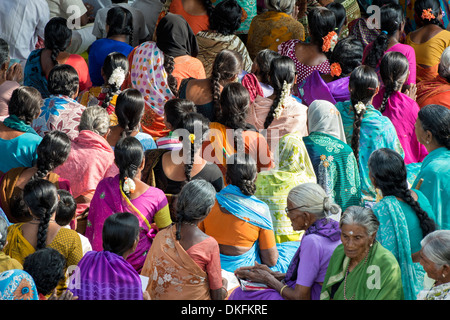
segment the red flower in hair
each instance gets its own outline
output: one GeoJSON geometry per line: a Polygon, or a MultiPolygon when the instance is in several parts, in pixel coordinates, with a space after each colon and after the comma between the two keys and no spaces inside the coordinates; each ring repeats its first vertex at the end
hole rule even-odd
{"type": "Polygon", "coordinates": [[[432,13],[432,9],[430,8],[426,9],[424,9],[422,13],[421,17],[423,20],[428,19],[430,22],[433,19],[435,19],[435,15],[432,13]]]}
{"type": "Polygon", "coordinates": [[[335,46],[338,41],[338,37],[335,31],[330,31],[326,36],[322,38],[323,42],[322,49],[323,52],[333,51],[333,50],[335,46]]]}
{"type": "Polygon", "coordinates": [[[337,77],[341,75],[342,73],[342,69],[339,63],[337,62],[330,64],[331,74],[330,72],[331,76],[335,76],[337,77]]]}

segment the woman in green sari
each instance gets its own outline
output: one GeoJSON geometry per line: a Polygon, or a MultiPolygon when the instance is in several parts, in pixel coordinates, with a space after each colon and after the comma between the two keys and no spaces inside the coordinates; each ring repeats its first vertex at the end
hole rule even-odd
{"type": "Polygon", "coordinates": [[[345,211],[340,222],[342,244],[336,248],[330,260],[322,288],[320,300],[404,300],[404,295],[399,264],[392,253],[375,240],[379,226],[379,222],[371,209],[356,206],[352,206],[345,211]]]}
{"type": "Polygon", "coordinates": [[[377,233],[377,240],[387,249],[393,253],[399,263],[401,269],[405,300],[415,300],[418,293],[423,289],[425,271],[419,262],[419,252],[421,248],[421,240],[428,234],[436,230],[433,210],[427,198],[418,190],[409,189],[407,181],[407,175],[405,163],[399,153],[387,148],[382,148],[373,152],[369,159],[369,174],[374,186],[380,190],[383,198],[372,207],[372,209],[380,222],[380,227],[377,233]]]}
{"type": "Polygon", "coordinates": [[[420,190],[428,199],[435,213],[436,221],[440,228],[446,230],[450,229],[450,149],[450,109],[439,105],[429,105],[422,108],[419,112],[415,128],[418,141],[424,145],[429,153],[423,161],[420,171],[412,187],[418,189],[421,183],[420,190]]]}
{"type": "Polygon", "coordinates": [[[302,233],[294,231],[290,220],[285,212],[287,197],[290,190],[294,187],[300,184],[309,182],[316,183],[316,176],[307,150],[302,140],[302,135],[295,133],[285,134],[281,139],[278,146],[279,154],[276,168],[258,173],[256,184],[256,189],[255,196],[266,203],[269,207],[272,219],[276,242],[279,243],[289,241],[295,241],[299,240],[302,233]]]}
{"type": "Polygon", "coordinates": [[[303,138],[306,147],[317,177],[317,183],[321,185],[330,197],[341,207],[343,211],[349,206],[361,204],[361,189],[360,177],[356,160],[351,147],[347,144],[340,113],[331,102],[323,100],[316,100],[308,107],[308,125],[309,135],[303,138]]]}

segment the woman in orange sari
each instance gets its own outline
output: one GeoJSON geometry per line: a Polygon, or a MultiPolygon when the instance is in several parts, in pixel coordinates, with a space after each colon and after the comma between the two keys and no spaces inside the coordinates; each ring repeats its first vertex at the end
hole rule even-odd
{"type": "Polygon", "coordinates": [[[436,104],[450,108],[450,47],[447,47],[442,54],[440,62],[437,66],[429,68],[421,81],[417,84],[416,101],[421,108],[427,105],[436,104]]]}
{"type": "Polygon", "coordinates": [[[265,138],[253,126],[248,124],[245,120],[249,106],[249,94],[246,88],[242,85],[238,83],[231,83],[225,86],[220,97],[220,103],[221,107],[219,121],[210,123],[209,141],[205,142],[203,146],[203,158],[208,161],[216,163],[222,171],[225,178],[227,159],[229,156],[244,148],[245,153],[248,153],[256,160],[258,172],[263,170],[273,168],[273,163],[272,154],[265,138]]]}

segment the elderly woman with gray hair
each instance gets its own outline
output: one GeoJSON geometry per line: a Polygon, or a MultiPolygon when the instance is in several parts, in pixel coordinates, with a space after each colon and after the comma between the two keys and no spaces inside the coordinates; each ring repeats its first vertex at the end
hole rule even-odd
{"type": "Polygon", "coordinates": [[[295,0],[264,0],[265,7],[269,10],[253,18],[248,31],[247,48],[250,55],[251,59],[255,58],[259,51],[265,49],[269,49],[278,52],[278,45],[289,40],[294,39],[305,40],[305,29],[301,22],[297,21],[297,16],[298,10],[295,4],[295,0]]]}
{"type": "Polygon", "coordinates": [[[214,238],[204,233],[198,228],[198,224],[208,215],[215,202],[216,191],[212,184],[202,179],[197,179],[189,182],[183,187],[177,199],[176,212],[176,223],[158,232],[153,242],[141,273],[141,275],[149,277],[147,290],[152,300],[224,300],[227,294],[227,281],[223,279],[221,273],[219,245],[214,238]]]}
{"type": "Polygon", "coordinates": [[[340,231],[338,222],[333,219],[333,215],[339,215],[341,211],[340,207],[332,202],[320,185],[313,183],[304,183],[293,188],[288,194],[286,212],[292,224],[293,229],[298,231],[305,230],[301,243],[289,266],[287,273],[274,272],[264,265],[260,264],[254,266],[238,268],[235,273],[239,279],[255,282],[264,284],[268,288],[263,290],[247,291],[237,287],[231,294],[228,300],[318,300],[330,258],[334,250],[340,243],[340,231]]]}
{"type": "Polygon", "coordinates": [[[404,293],[402,284],[400,267],[393,254],[376,241],[376,235],[380,224],[372,209],[355,206],[350,206],[343,214],[340,221],[341,237],[342,244],[337,247],[331,256],[319,300],[404,300],[404,293]]]}
{"type": "MultiPolygon", "coordinates": [[[[99,181],[106,177],[115,174],[110,171],[114,162],[114,152],[106,139],[109,133],[110,119],[108,112],[103,108],[99,106],[94,106],[88,108],[82,113],[79,126],[79,135],[71,142],[71,150],[65,163],[54,170],[60,177],[69,180],[72,193],[77,203],[77,212],[78,222],[82,218],[81,214],[86,213],[99,181]]],[[[84,235],[84,225],[80,225],[80,228],[76,230],[84,235]]]]}
{"type": "Polygon", "coordinates": [[[428,277],[434,280],[434,284],[430,289],[426,289],[420,292],[417,297],[417,300],[450,300],[450,230],[437,230],[427,235],[421,242],[422,248],[420,252],[420,262],[427,273],[428,277]]]}

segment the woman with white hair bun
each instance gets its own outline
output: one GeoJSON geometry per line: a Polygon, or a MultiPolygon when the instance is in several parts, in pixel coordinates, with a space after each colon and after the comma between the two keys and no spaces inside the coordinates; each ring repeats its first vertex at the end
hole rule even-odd
{"type": "Polygon", "coordinates": [[[434,280],[432,288],[423,290],[417,295],[417,300],[450,300],[450,230],[437,230],[427,235],[421,242],[422,248],[420,252],[420,262],[427,273],[428,277],[434,280]]]}
{"type": "Polygon", "coordinates": [[[244,291],[240,288],[234,289],[228,300],[318,300],[330,258],[334,250],[341,243],[339,223],[332,217],[335,215],[339,216],[341,212],[340,207],[332,202],[320,185],[313,183],[304,183],[293,188],[288,194],[286,212],[295,231],[305,230],[300,246],[293,258],[286,273],[273,272],[266,266],[258,264],[254,266],[238,268],[235,273],[238,278],[265,284],[268,289],[252,291],[244,291]]]}

